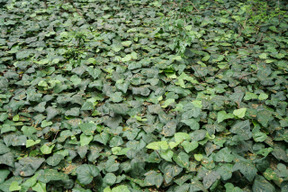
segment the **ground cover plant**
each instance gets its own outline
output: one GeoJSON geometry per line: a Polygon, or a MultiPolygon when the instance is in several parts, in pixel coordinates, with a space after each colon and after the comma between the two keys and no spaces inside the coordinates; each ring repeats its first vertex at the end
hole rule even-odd
{"type": "Polygon", "coordinates": [[[288,88],[288,3],[284,0],[272,1],[250,0],[133,0],[0,0],[0,191],[34,191],[38,192],[53,191],[87,192],[92,191],[117,192],[165,191],[172,192],[216,191],[239,192],[288,192],[288,147],[288,112],[287,108],[288,88]]]}

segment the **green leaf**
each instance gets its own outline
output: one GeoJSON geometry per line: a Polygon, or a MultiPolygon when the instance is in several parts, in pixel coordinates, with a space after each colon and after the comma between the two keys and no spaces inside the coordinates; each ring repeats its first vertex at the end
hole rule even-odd
{"type": "Polygon", "coordinates": [[[87,59],[86,63],[89,64],[96,64],[97,62],[95,58],[90,58],[88,59],[87,59]]]}
{"type": "Polygon", "coordinates": [[[4,154],[10,151],[10,150],[6,145],[1,142],[0,143],[0,155],[4,154]]]}
{"type": "Polygon", "coordinates": [[[205,175],[203,179],[203,184],[206,189],[210,188],[210,185],[211,187],[213,183],[220,179],[220,175],[216,172],[214,171],[212,171],[206,174],[205,175]]]}
{"type": "Polygon", "coordinates": [[[252,182],[257,173],[257,170],[255,166],[251,161],[247,160],[238,160],[233,167],[233,171],[239,170],[246,178],[248,181],[252,182]]]}
{"type": "Polygon", "coordinates": [[[32,189],[37,192],[46,192],[46,183],[38,182],[34,187],[33,185],[32,189]]]}
{"type": "Polygon", "coordinates": [[[172,150],[165,150],[167,151],[162,151],[160,152],[160,156],[164,159],[169,162],[172,162],[172,158],[174,153],[173,152],[172,150]]]}
{"type": "Polygon", "coordinates": [[[21,188],[20,192],[28,191],[28,189],[35,185],[37,182],[37,181],[39,174],[37,173],[35,174],[24,182],[24,183],[21,184],[21,188]]]}
{"type": "Polygon", "coordinates": [[[19,174],[20,175],[25,177],[30,176],[32,176],[42,164],[45,160],[44,158],[28,157],[23,157],[25,158],[21,158],[16,164],[15,162],[15,169],[16,167],[15,173],[19,174]]]}
{"type": "Polygon", "coordinates": [[[113,48],[111,49],[115,52],[119,52],[123,47],[119,42],[115,41],[114,42],[111,47],[113,48]]]}
{"type": "Polygon", "coordinates": [[[232,176],[233,169],[233,165],[231,164],[224,164],[216,168],[217,174],[218,172],[223,180],[227,180],[231,178],[232,176]]]}
{"type": "Polygon", "coordinates": [[[97,135],[95,135],[93,140],[101,143],[105,145],[106,145],[109,140],[110,136],[108,133],[103,132],[97,135]]]}
{"type": "Polygon", "coordinates": [[[103,181],[109,185],[113,185],[116,181],[117,177],[116,178],[115,174],[111,173],[107,173],[103,179],[103,181]]]}
{"type": "Polygon", "coordinates": [[[81,110],[93,110],[94,108],[94,106],[92,102],[87,101],[82,105],[81,110]]]}
{"type": "Polygon", "coordinates": [[[55,144],[47,143],[43,145],[42,146],[40,149],[43,155],[44,154],[51,154],[53,149],[55,146],[55,144]]]}
{"type": "Polygon", "coordinates": [[[0,127],[1,129],[1,134],[8,133],[9,132],[13,132],[17,130],[15,126],[12,126],[8,124],[5,124],[0,127]]]}
{"type": "Polygon", "coordinates": [[[120,60],[123,62],[127,62],[131,60],[132,60],[132,56],[129,54],[127,55],[123,58],[120,60]]]}
{"type": "Polygon", "coordinates": [[[260,93],[259,97],[257,98],[260,100],[266,100],[268,97],[268,95],[264,93],[260,93]]]}
{"type": "Polygon", "coordinates": [[[157,173],[156,171],[150,171],[145,174],[145,177],[146,175],[144,182],[146,183],[144,184],[148,186],[152,186],[154,185],[158,188],[160,187],[163,182],[163,175],[162,177],[161,173],[157,173]]]}
{"type": "Polygon", "coordinates": [[[171,149],[179,145],[182,141],[186,140],[190,140],[191,139],[189,134],[182,132],[176,132],[174,138],[175,142],[169,142],[169,145],[171,149]]]}
{"type": "MultiPolygon", "coordinates": [[[[45,183],[49,183],[51,181],[63,181],[65,184],[65,182],[69,182],[69,176],[66,174],[62,172],[58,172],[58,171],[54,169],[50,169],[46,168],[46,169],[43,170],[43,169],[37,172],[38,174],[39,172],[39,177],[37,178],[39,182],[45,183]]],[[[72,171],[74,169],[73,165],[72,167],[72,171]]]]}
{"type": "Polygon", "coordinates": [[[175,99],[170,98],[170,99],[165,100],[163,104],[161,106],[162,108],[166,108],[170,105],[174,103],[175,103],[175,99]]]}
{"type": "Polygon", "coordinates": [[[266,140],[268,136],[264,133],[260,131],[259,127],[258,129],[254,128],[252,131],[254,141],[257,142],[262,142],[266,140]]]}
{"type": "Polygon", "coordinates": [[[47,88],[48,86],[47,82],[46,82],[42,80],[38,83],[38,86],[47,88]]]}
{"type": "Polygon", "coordinates": [[[94,131],[95,131],[97,127],[96,128],[96,124],[92,123],[82,123],[84,124],[80,124],[80,128],[85,135],[94,135],[94,131]]]}
{"type": "Polygon", "coordinates": [[[34,140],[36,141],[32,140],[26,140],[26,148],[28,148],[37,144],[41,142],[41,140],[34,140]]]}
{"type": "Polygon", "coordinates": [[[122,93],[120,92],[117,92],[113,93],[110,97],[113,102],[118,103],[122,101],[123,100],[122,95],[122,93]]]}
{"type": "Polygon", "coordinates": [[[267,110],[261,110],[257,112],[257,121],[261,123],[261,126],[262,124],[265,128],[266,126],[267,128],[269,121],[273,120],[273,116],[271,111],[267,110]]]}
{"type": "Polygon", "coordinates": [[[183,146],[185,151],[188,153],[196,149],[199,145],[197,141],[187,142],[189,141],[185,141],[180,145],[183,146]]]}
{"type": "Polygon", "coordinates": [[[234,115],[240,118],[243,118],[244,117],[247,110],[247,108],[239,108],[241,109],[234,110],[233,113],[234,115]]]}
{"type": "Polygon", "coordinates": [[[3,183],[10,173],[11,172],[7,169],[0,169],[0,184],[3,183]]]}
{"type": "Polygon", "coordinates": [[[132,41],[124,41],[120,43],[125,47],[129,47],[132,43],[132,41]]]}
{"type": "Polygon", "coordinates": [[[186,120],[182,120],[180,121],[187,125],[193,130],[198,130],[200,127],[199,123],[194,119],[190,119],[186,120]]]}
{"type": "Polygon", "coordinates": [[[201,161],[203,159],[203,155],[201,154],[194,154],[194,157],[196,161],[201,161]]]}
{"type": "Polygon", "coordinates": [[[93,140],[93,136],[91,135],[87,135],[83,133],[80,135],[80,142],[81,146],[89,145],[89,143],[93,140]]]}
{"type": "Polygon", "coordinates": [[[9,189],[9,191],[18,191],[21,189],[21,185],[20,187],[17,181],[13,181],[10,186],[9,189]]]}
{"type": "Polygon", "coordinates": [[[93,77],[93,79],[97,79],[101,73],[101,70],[97,68],[95,68],[91,66],[86,69],[89,74],[89,75],[93,77]]]}
{"type": "Polygon", "coordinates": [[[249,120],[244,120],[246,121],[239,121],[235,124],[234,124],[230,130],[233,133],[237,134],[239,140],[247,140],[251,138],[252,137],[252,133],[250,129],[250,124],[249,120]]]}
{"type": "Polygon", "coordinates": [[[265,157],[274,150],[272,149],[274,148],[268,147],[270,148],[265,148],[260,150],[256,152],[256,154],[261,155],[265,157]]]}
{"type": "Polygon", "coordinates": [[[203,101],[198,100],[194,100],[192,103],[194,106],[201,109],[203,107],[202,102],[203,101]]]}
{"type": "Polygon", "coordinates": [[[74,85],[75,86],[79,85],[81,82],[82,81],[81,78],[80,78],[76,75],[72,75],[74,76],[71,76],[70,80],[74,85]]]}
{"type": "Polygon", "coordinates": [[[264,177],[257,175],[254,181],[252,188],[253,192],[263,192],[261,191],[270,192],[275,192],[275,187],[264,178],[264,177]]]}
{"type": "Polygon", "coordinates": [[[223,148],[218,152],[215,154],[213,159],[215,160],[213,161],[220,162],[232,162],[234,158],[233,154],[232,156],[230,149],[229,151],[229,148],[225,147],[226,148],[223,148]]]}
{"type": "Polygon", "coordinates": [[[64,156],[60,154],[55,154],[54,152],[53,156],[50,156],[49,159],[48,157],[46,161],[48,165],[53,166],[57,166],[61,161],[62,160],[64,159],[64,156]]]}
{"type": "Polygon", "coordinates": [[[173,178],[180,174],[182,171],[184,169],[174,164],[172,164],[168,162],[164,162],[159,165],[160,170],[163,174],[165,182],[168,184],[173,180],[173,178]]]}
{"type": "Polygon", "coordinates": [[[53,124],[51,121],[47,121],[45,120],[41,122],[41,127],[44,128],[49,126],[53,124]]]}
{"type": "Polygon", "coordinates": [[[235,186],[231,183],[227,183],[223,186],[225,186],[226,192],[243,192],[243,190],[242,189],[238,187],[233,187],[235,186]]]}
{"type": "Polygon", "coordinates": [[[167,141],[160,141],[158,142],[154,142],[150,143],[145,147],[148,149],[158,150],[162,149],[163,150],[167,150],[169,147],[167,141]]]}
{"type": "Polygon", "coordinates": [[[255,93],[247,92],[246,93],[244,99],[245,100],[251,100],[259,98],[258,97],[255,93]]]}
{"type": "Polygon", "coordinates": [[[173,156],[173,160],[181,167],[188,169],[189,169],[189,160],[190,156],[187,154],[183,152],[181,152],[178,154],[173,156]]]}
{"type": "Polygon", "coordinates": [[[228,119],[234,118],[234,116],[232,114],[228,113],[228,115],[225,111],[221,111],[217,113],[217,122],[220,123],[225,120],[228,119]]]}
{"type": "Polygon", "coordinates": [[[12,120],[15,121],[19,121],[20,118],[18,114],[14,116],[12,120]]]}
{"type": "Polygon", "coordinates": [[[259,55],[259,58],[262,59],[267,59],[268,58],[268,54],[267,53],[263,53],[259,55]]]}
{"type": "Polygon", "coordinates": [[[65,115],[68,116],[72,116],[76,117],[79,116],[80,112],[80,109],[78,107],[74,107],[72,108],[71,108],[65,112],[65,115]]]}
{"type": "Polygon", "coordinates": [[[162,134],[166,137],[173,136],[175,134],[176,130],[177,122],[174,120],[167,122],[165,126],[164,126],[162,131],[161,134],[162,134]]]}
{"type": "Polygon", "coordinates": [[[130,191],[126,185],[120,185],[118,186],[113,188],[112,191],[113,192],[130,192],[130,191]]]}
{"type": "Polygon", "coordinates": [[[86,185],[92,182],[93,178],[99,175],[99,170],[95,165],[87,164],[82,164],[84,165],[80,165],[77,169],[76,171],[77,177],[77,179],[81,184],[86,185]]]}

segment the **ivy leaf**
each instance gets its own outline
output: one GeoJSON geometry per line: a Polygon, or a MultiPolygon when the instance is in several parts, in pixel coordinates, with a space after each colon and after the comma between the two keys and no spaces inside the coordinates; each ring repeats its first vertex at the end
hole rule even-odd
{"type": "Polygon", "coordinates": [[[46,192],[46,183],[38,182],[37,182],[35,186],[32,187],[33,190],[37,192],[46,192]]]}
{"type": "Polygon", "coordinates": [[[239,170],[247,179],[248,181],[252,182],[257,173],[257,169],[256,168],[251,161],[247,160],[239,160],[238,163],[237,161],[233,167],[233,171],[239,170]]]}
{"type": "Polygon", "coordinates": [[[187,125],[193,130],[198,130],[200,127],[199,123],[194,119],[191,119],[187,120],[181,120],[181,122],[185,123],[187,125]]]}
{"type": "Polygon", "coordinates": [[[81,82],[82,81],[81,78],[80,79],[77,75],[73,75],[73,77],[72,75],[70,79],[74,85],[75,86],[79,85],[81,82]]]}
{"type": "Polygon", "coordinates": [[[122,93],[120,92],[117,92],[113,93],[110,97],[113,102],[118,103],[122,101],[123,100],[122,95],[122,93]]]}
{"type": "Polygon", "coordinates": [[[146,147],[146,148],[156,150],[161,150],[159,149],[166,150],[169,148],[167,141],[158,141],[160,142],[155,142],[149,143],[146,147]]]}
{"type": "Polygon", "coordinates": [[[91,135],[87,135],[83,133],[80,135],[80,142],[81,146],[85,146],[90,144],[89,143],[93,140],[93,136],[91,135]]]}
{"type": "Polygon", "coordinates": [[[43,145],[42,146],[40,149],[43,155],[44,154],[51,154],[53,149],[55,146],[55,144],[47,143],[43,145]]]}
{"type": "Polygon", "coordinates": [[[0,184],[3,183],[10,173],[11,172],[7,169],[0,169],[0,184]]]}
{"type": "Polygon", "coordinates": [[[259,58],[262,59],[267,59],[268,57],[267,58],[268,54],[267,53],[263,53],[259,55],[259,58]]]}
{"type": "Polygon", "coordinates": [[[46,161],[48,165],[53,166],[57,166],[60,162],[60,161],[64,159],[64,156],[60,154],[53,154],[53,156],[50,156],[46,161]]]}
{"type": "Polygon", "coordinates": [[[226,183],[225,186],[226,191],[229,192],[227,191],[232,192],[243,192],[243,190],[242,189],[238,187],[233,187],[235,186],[231,183],[226,183]]]}
{"type": "Polygon", "coordinates": [[[109,140],[110,137],[108,133],[102,132],[102,133],[95,135],[93,140],[101,143],[105,145],[106,145],[109,140]]]}
{"type": "Polygon", "coordinates": [[[189,141],[185,141],[183,142],[182,142],[181,146],[183,146],[185,151],[188,153],[196,149],[199,145],[197,141],[187,142],[189,141]]]}
{"type": "Polygon", "coordinates": [[[252,188],[253,192],[259,192],[263,191],[268,192],[275,192],[275,187],[264,178],[264,177],[257,175],[254,181],[252,188]]]}
{"type": "Polygon", "coordinates": [[[241,140],[247,140],[251,138],[252,137],[252,133],[250,129],[250,124],[249,120],[244,120],[246,121],[239,121],[235,124],[234,124],[230,130],[233,133],[237,134],[238,138],[241,140]]]}
{"type": "Polygon", "coordinates": [[[233,165],[231,164],[222,164],[224,165],[219,166],[216,170],[220,175],[223,180],[227,180],[231,178],[232,176],[233,169],[233,165]]]}
{"type": "Polygon", "coordinates": [[[251,100],[259,98],[258,97],[255,93],[247,92],[246,93],[244,99],[245,100],[251,100]]]}
{"type": "Polygon", "coordinates": [[[151,186],[155,185],[158,189],[160,187],[163,182],[163,179],[164,181],[162,174],[160,173],[155,172],[157,171],[150,171],[145,174],[145,179],[144,181],[147,186],[151,186]]]}
{"type": "Polygon", "coordinates": [[[32,140],[26,140],[26,148],[28,148],[37,144],[41,142],[41,140],[34,140],[36,141],[32,140]]]}
{"type": "Polygon", "coordinates": [[[19,160],[19,161],[15,163],[15,169],[16,167],[15,173],[20,175],[23,176],[29,176],[33,175],[42,164],[45,160],[44,158],[29,157],[25,157],[19,160]]]}
{"type": "Polygon", "coordinates": [[[96,130],[97,127],[96,126],[94,123],[82,123],[84,124],[80,124],[80,128],[85,135],[93,135],[95,130],[96,130]]]}
{"type": "Polygon", "coordinates": [[[214,161],[219,162],[232,162],[234,158],[233,154],[232,156],[230,149],[229,151],[229,148],[225,147],[226,148],[223,148],[218,152],[214,155],[214,161]]]}
{"type": "Polygon", "coordinates": [[[243,118],[244,117],[247,110],[247,108],[239,108],[241,109],[234,110],[233,113],[234,115],[240,118],[243,118]]]}
{"type": "Polygon", "coordinates": [[[179,166],[184,168],[189,169],[189,157],[190,159],[189,155],[183,152],[181,152],[177,155],[175,155],[174,154],[173,159],[179,166]]]}
{"type": "Polygon", "coordinates": [[[7,152],[9,153],[6,153],[2,155],[0,155],[0,165],[2,164],[7,165],[11,167],[14,167],[14,156],[11,152],[7,152]]]}
{"type": "Polygon", "coordinates": [[[49,126],[53,124],[51,121],[47,121],[45,120],[41,122],[41,127],[44,128],[49,126]]]}
{"type": "Polygon", "coordinates": [[[214,171],[212,171],[210,172],[204,176],[203,180],[203,184],[206,189],[210,188],[210,187],[213,183],[219,179],[220,179],[220,175],[216,172],[214,171]]]}
{"type": "Polygon", "coordinates": [[[104,182],[110,185],[112,185],[116,182],[117,176],[116,178],[115,174],[111,173],[107,173],[103,179],[104,182]]]}
{"type": "Polygon", "coordinates": [[[132,41],[122,41],[121,44],[125,47],[129,47],[132,43],[132,41]]]}
{"type": "Polygon", "coordinates": [[[162,151],[160,152],[160,156],[164,159],[169,162],[172,162],[172,158],[174,153],[173,152],[172,150],[165,150],[167,151],[162,151]]]}
{"type": "Polygon", "coordinates": [[[88,164],[83,164],[79,166],[76,171],[77,177],[77,179],[81,184],[86,185],[92,182],[93,178],[99,175],[99,173],[100,173],[98,168],[94,165],[88,164]]]}
{"type": "Polygon", "coordinates": [[[9,191],[18,191],[21,189],[21,185],[20,187],[17,181],[13,181],[10,186],[9,189],[9,191]]]}
{"type": "Polygon", "coordinates": [[[217,113],[217,122],[220,123],[225,120],[228,119],[234,118],[234,116],[232,114],[228,113],[228,115],[225,111],[221,111],[217,113]]]}
{"type": "Polygon", "coordinates": [[[196,161],[201,161],[203,159],[203,155],[201,154],[194,154],[194,157],[196,161]]]}
{"type": "Polygon", "coordinates": [[[118,186],[113,188],[112,191],[113,192],[130,192],[130,191],[126,185],[120,185],[118,186]]]}
{"type": "Polygon", "coordinates": [[[6,145],[1,142],[0,143],[0,155],[4,154],[10,151],[10,150],[6,145]]]}
{"type": "Polygon", "coordinates": [[[260,100],[266,100],[268,97],[268,95],[264,93],[260,93],[259,97],[257,98],[260,100]]]}

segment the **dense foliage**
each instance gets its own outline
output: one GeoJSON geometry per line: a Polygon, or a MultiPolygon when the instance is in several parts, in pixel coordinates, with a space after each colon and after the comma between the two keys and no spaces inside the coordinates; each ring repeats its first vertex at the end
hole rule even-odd
{"type": "Polygon", "coordinates": [[[271,1],[251,0],[247,1],[233,0],[133,0],[0,0],[0,191],[38,191],[66,191],[81,192],[98,191],[111,192],[162,191],[175,192],[218,191],[237,192],[246,191],[261,192],[288,191],[288,147],[288,110],[287,106],[288,96],[288,4],[286,0],[271,1]]]}

